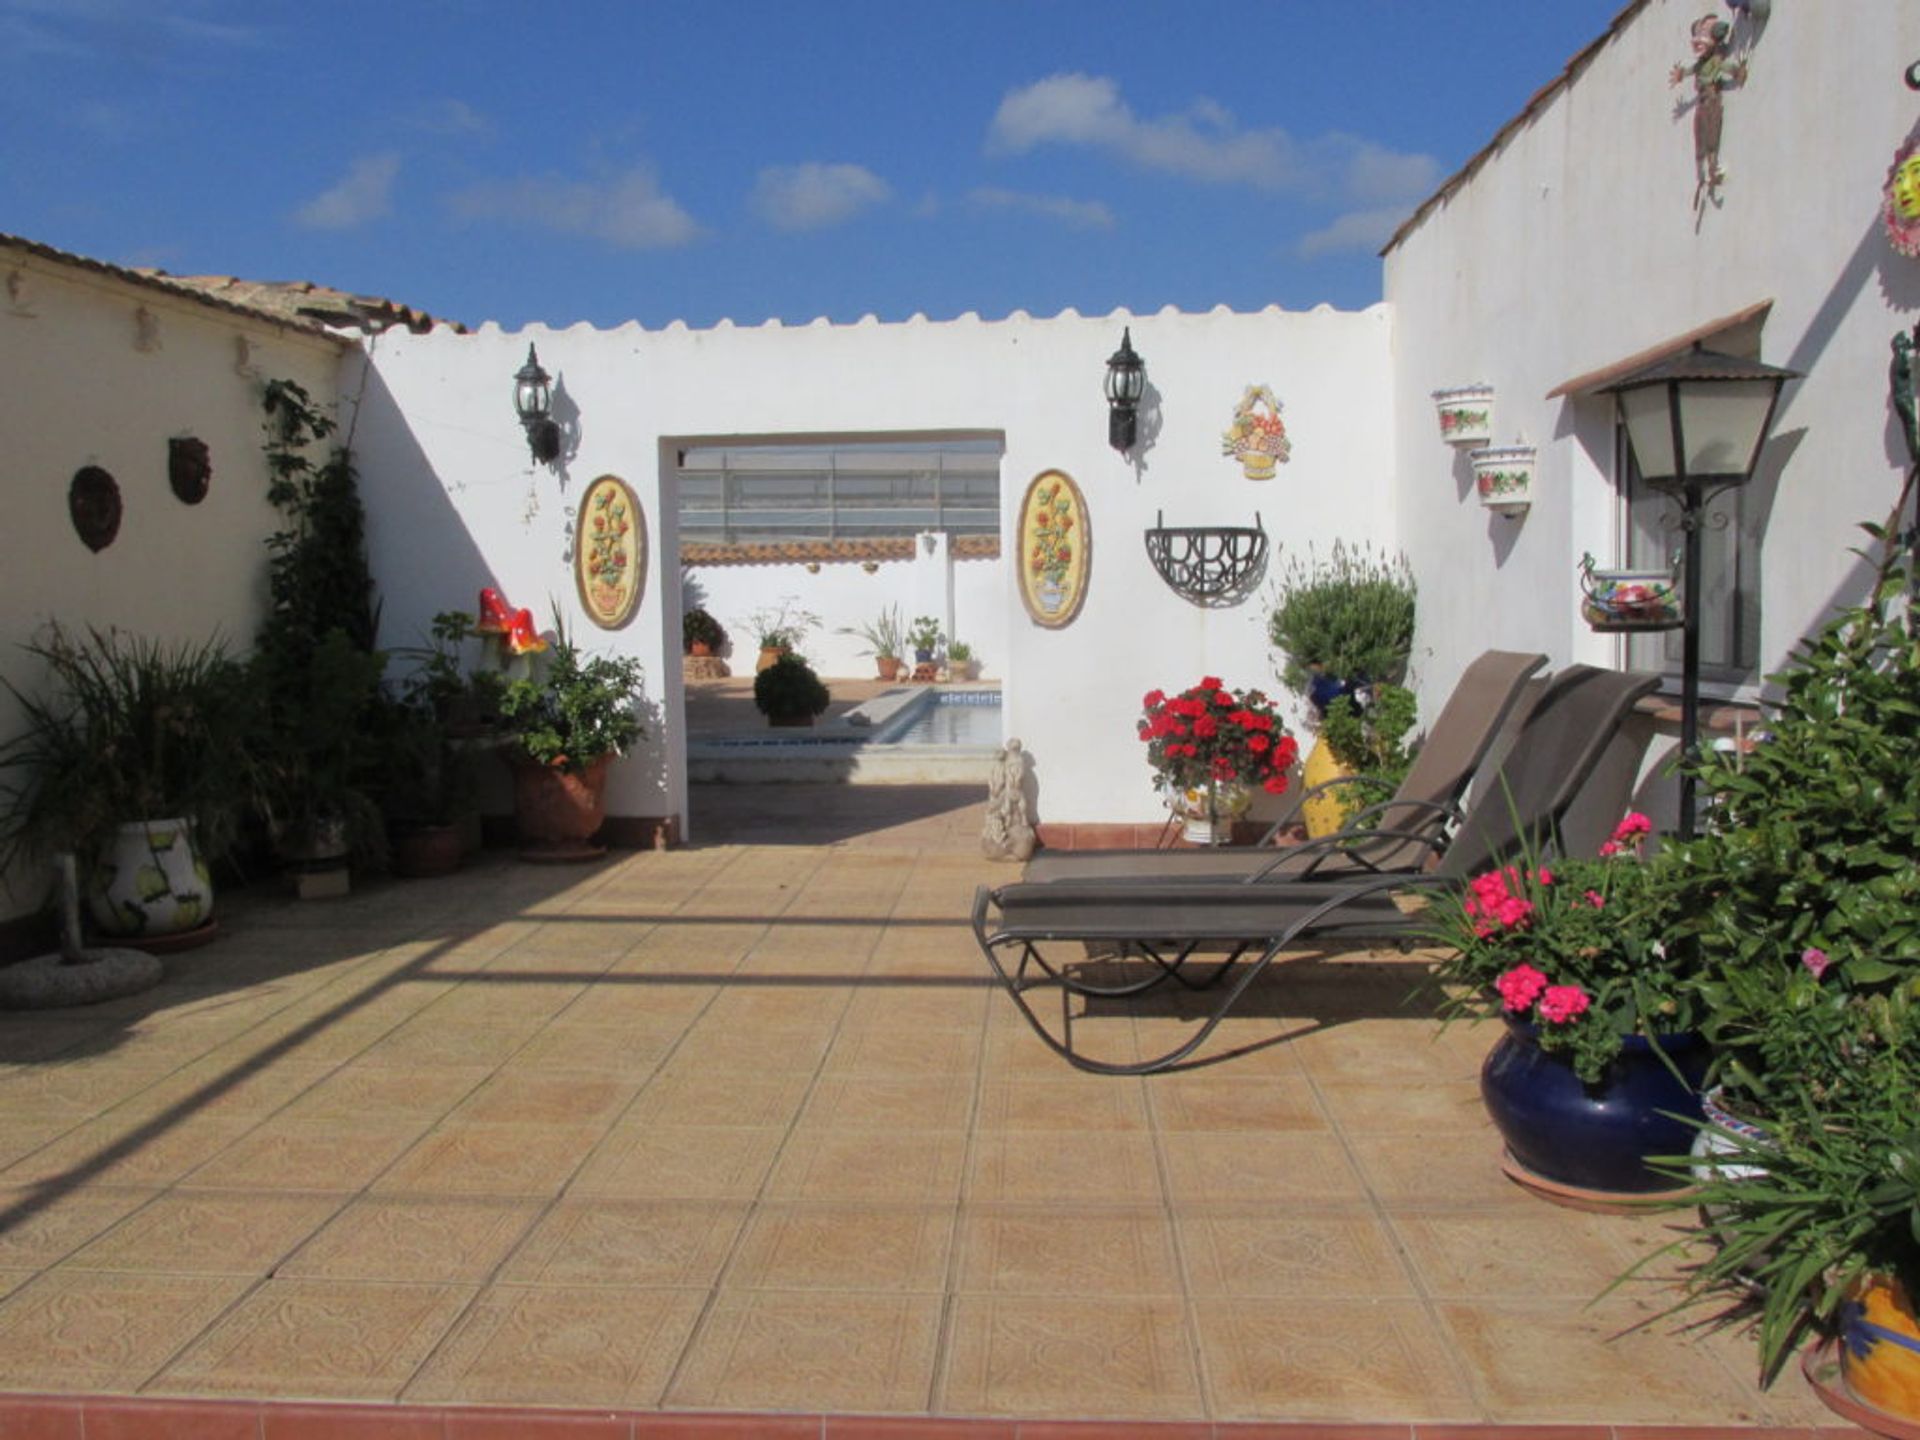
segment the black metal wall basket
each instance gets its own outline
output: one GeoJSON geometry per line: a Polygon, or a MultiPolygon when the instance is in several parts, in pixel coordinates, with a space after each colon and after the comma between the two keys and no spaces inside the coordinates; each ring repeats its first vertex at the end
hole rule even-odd
{"type": "Polygon", "coordinates": [[[1247,597],[1264,577],[1269,551],[1268,538],[1257,514],[1254,527],[1165,527],[1163,512],[1156,512],[1156,526],[1144,532],[1147,552],[1156,571],[1172,590],[1195,605],[1212,608],[1235,605],[1247,597]]]}

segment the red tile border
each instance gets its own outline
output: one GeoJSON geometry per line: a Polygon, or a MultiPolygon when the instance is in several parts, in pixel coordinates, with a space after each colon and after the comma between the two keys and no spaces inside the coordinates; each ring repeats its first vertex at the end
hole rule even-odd
{"type": "Polygon", "coordinates": [[[707,1414],[693,1415],[646,1414],[634,1416],[633,1440],[820,1440],[824,1422],[822,1417],[768,1414],[707,1414]]]}
{"type": "Polygon", "coordinates": [[[1211,1423],[1095,1420],[1091,1421],[1053,1421],[1019,1422],[1017,1429],[1018,1440],[1213,1440],[1215,1428],[1211,1423]]]}
{"type": "Polygon", "coordinates": [[[1334,1422],[1232,1422],[1216,1424],[1215,1440],[1414,1440],[1415,1427],[1409,1424],[1354,1424],[1334,1422]]]}
{"type": "Polygon", "coordinates": [[[254,1402],[125,1399],[106,1402],[89,1400],[84,1407],[84,1440],[257,1440],[260,1433],[260,1406],[254,1402]]]}
{"type": "MultiPolygon", "coordinates": [[[[1418,1426],[1416,1434],[1417,1440],[1615,1440],[1614,1427],[1603,1425],[1547,1424],[1516,1423],[1497,1425],[1452,1425],[1418,1426]]],[[[1747,1440],[1752,1440],[1753,1432],[1747,1432],[1747,1440]]],[[[1704,1440],[1703,1436],[1692,1440],[1704,1440]]]]}
{"type": "Polygon", "coordinates": [[[260,1406],[261,1440],[444,1440],[443,1414],[439,1409],[370,1403],[358,1405],[311,1405],[264,1403],[260,1406]]]}
{"type": "Polygon", "coordinates": [[[82,1407],[79,1401],[31,1396],[0,1396],[0,1440],[83,1440],[82,1407]]]}
{"type": "Polygon", "coordinates": [[[824,1440],[1016,1440],[1018,1422],[969,1419],[871,1416],[861,1417],[828,1417],[824,1421],[824,1440]]]}
{"type": "Polygon", "coordinates": [[[449,1406],[444,1412],[444,1440],[630,1440],[633,1430],[632,1417],[626,1413],[517,1410],[510,1407],[463,1408],[449,1406]]]}

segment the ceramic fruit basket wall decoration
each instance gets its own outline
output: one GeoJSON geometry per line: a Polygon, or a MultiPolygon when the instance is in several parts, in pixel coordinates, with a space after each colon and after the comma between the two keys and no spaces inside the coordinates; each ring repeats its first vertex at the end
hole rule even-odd
{"type": "Polygon", "coordinates": [[[1593,630],[1604,632],[1672,629],[1683,623],[1677,586],[1671,568],[1659,567],[1624,568],[1598,568],[1590,554],[1583,556],[1580,569],[1583,592],[1582,616],[1593,630]]]}
{"type": "Polygon", "coordinates": [[[1267,386],[1248,386],[1234,411],[1232,423],[1222,435],[1222,453],[1238,460],[1247,480],[1273,479],[1278,465],[1289,460],[1292,445],[1280,413],[1282,406],[1267,386]]]}

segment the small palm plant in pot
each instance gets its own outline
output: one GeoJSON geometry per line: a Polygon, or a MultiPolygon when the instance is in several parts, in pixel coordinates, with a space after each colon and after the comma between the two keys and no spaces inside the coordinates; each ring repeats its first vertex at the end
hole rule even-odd
{"type": "Polygon", "coordinates": [[[886,681],[896,680],[903,669],[902,651],[905,631],[899,606],[883,608],[872,622],[840,628],[837,633],[857,636],[866,642],[866,647],[860,653],[874,656],[879,679],[886,681]]]}
{"type": "Polygon", "coordinates": [[[77,856],[90,918],[103,934],[120,937],[172,934],[197,929],[212,919],[213,891],[206,860],[231,845],[250,786],[245,748],[253,699],[243,669],[217,641],[168,644],[108,630],[69,632],[55,625],[25,650],[45,668],[47,687],[31,693],[4,681],[21,717],[19,729],[0,748],[0,867],[70,852],[77,856]]]}
{"type": "Polygon", "coordinates": [[[524,857],[543,860],[588,859],[604,852],[589,842],[605,822],[605,779],[611,763],[645,735],[634,705],[643,695],[643,669],[633,657],[585,656],[563,634],[534,665],[535,673],[506,683],[499,708],[515,783],[516,818],[524,857]]]}

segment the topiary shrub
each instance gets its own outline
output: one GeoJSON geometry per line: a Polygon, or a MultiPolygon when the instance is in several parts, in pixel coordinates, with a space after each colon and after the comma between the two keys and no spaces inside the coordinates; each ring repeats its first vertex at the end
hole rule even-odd
{"type": "Polygon", "coordinates": [[[787,653],[755,676],[754,698],[757,708],[775,722],[814,718],[826,710],[830,702],[830,692],[803,658],[787,653]]]}

